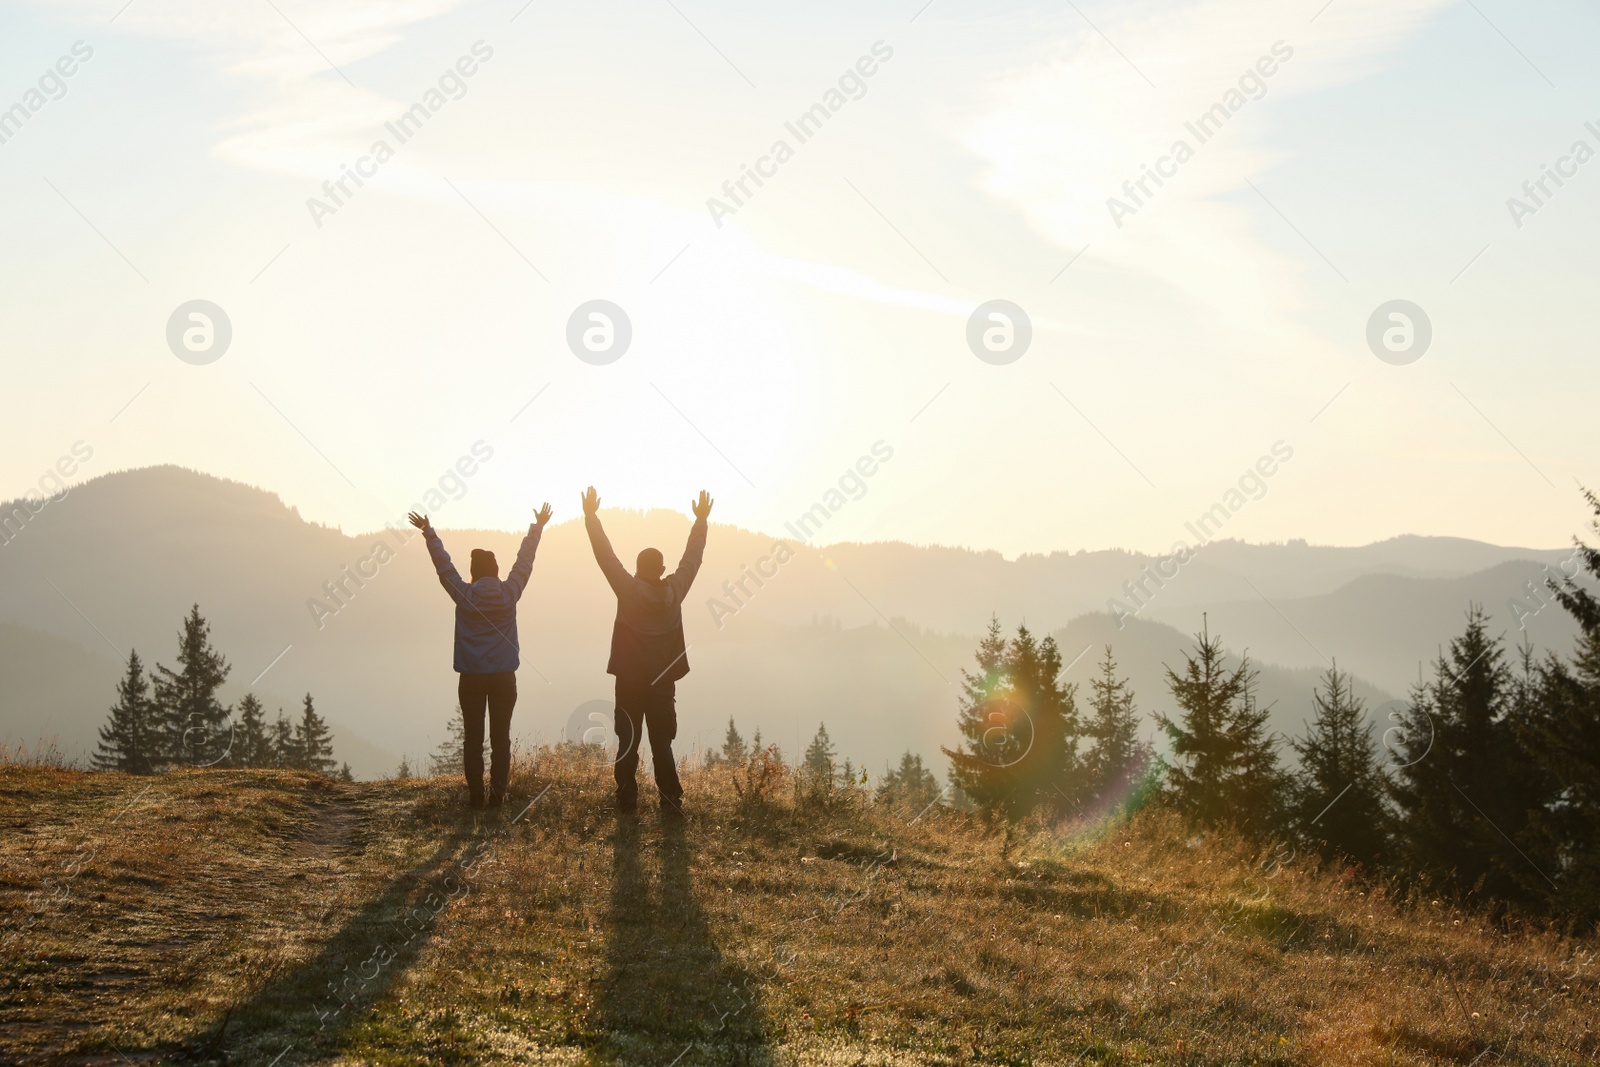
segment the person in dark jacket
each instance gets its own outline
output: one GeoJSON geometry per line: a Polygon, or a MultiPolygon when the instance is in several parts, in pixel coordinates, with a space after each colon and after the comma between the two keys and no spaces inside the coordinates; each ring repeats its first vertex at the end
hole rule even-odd
{"type": "Polygon", "coordinates": [[[671,746],[676,734],[675,683],[689,672],[682,620],[682,605],[701,564],[707,536],[707,518],[714,502],[704,490],[691,506],[695,519],[677,570],[665,576],[664,556],[657,548],[646,548],[638,553],[635,572],[629,573],[614,552],[598,518],[599,498],[591,485],[582,499],[586,528],[598,563],[618,602],[607,672],[616,678],[615,728],[620,749],[614,767],[617,809],[626,816],[637,812],[637,773],[641,735],[647,733],[663,816],[673,820],[682,818],[682,791],[671,746]]]}
{"type": "Polygon", "coordinates": [[[421,530],[441,584],[455,603],[454,669],[460,674],[458,692],[464,727],[464,770],[472,808],[484,808],[483,755],[485,712],[487,707],[491,752],[490,780],[487,805],[496,808],[503,802],[509,776],[510,754],[510,723],[517,696],[515,672],[521,663],[515,610],[529,579],[538,544],[553,511],[545,502],[530,525],[507,579],[500,580],[498,563],[492,551],[472,549],[469,582],[463,581],[427,516],[408,514],[409,523],[421,530]]]}

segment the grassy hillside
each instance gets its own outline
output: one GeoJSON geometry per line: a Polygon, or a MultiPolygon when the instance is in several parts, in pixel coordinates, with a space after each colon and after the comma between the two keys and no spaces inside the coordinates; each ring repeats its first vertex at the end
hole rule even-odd
{"type": "Polygon", "coordinates": [[[517,764],[511,807],[488,817],[463,813],[452,781],[341,784],[290,772],[184,772],[150,780],[25,766],[0,769],[0,1062],[749,1064],[1028,1063],[1595,1063],[1600,1050],[1595,944],[1536,931],[1502,931],[1441,901],[1400,899],[1282,852],[1259,853],[1227,837],[1192,838],[1158,812],[1092,834],[1036,831],[1001,856],[997,839],[964,814],[886,810],[855,798],[797,810],[786,787],[769,806],[742,805],[727,768],[688,773],[689,824],[675,833],[648,814],[636,830],[619,830],[608,809],[609,771],[575,754],[543,751],[517,764]]]}

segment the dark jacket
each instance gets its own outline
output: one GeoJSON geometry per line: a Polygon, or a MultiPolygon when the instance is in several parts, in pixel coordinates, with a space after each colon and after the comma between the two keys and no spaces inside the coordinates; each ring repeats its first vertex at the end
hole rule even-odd
{"type": "Polygon", "coordinates": [[[537,524],[531,524],[507,578],[481,577],[469,584],[461,578],[437,534],[431,528],[427,531],[426,542],[441,584],[457,605],[454,644],[454,671],[465,674],[489,674],[515,671],[520,665],[516,609],[529,578],[542,531],[537,524]]]}
{"type": "Polygon", "coordinates": [[[623,680],[652,684],[680,679],[689,672],[682,622],[682,604],[700,567],[707,537],[707,521],[696,519],[677,570],[664,578],[652,581],[634,576],[617,558],[597,516],[586,516],[585,523],[596,559],[618,600],[607,672],[623,680]]]}

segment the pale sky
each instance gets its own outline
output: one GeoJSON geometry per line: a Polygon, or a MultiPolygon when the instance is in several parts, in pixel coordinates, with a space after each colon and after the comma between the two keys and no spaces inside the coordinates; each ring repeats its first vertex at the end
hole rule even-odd
{"type": "Polygon", "coordinates": [[[686,508],[694,490],[711,489],[719,520],[779,533],[880,440],[894,452],[828,528],[828,540],[904,539],[1020,552],[1112,547],[1164,550],[1280,441],[1294,452],[1225,529],[1243,539],[1357,544],[1409,532],[1537,546],[1562,545],[1585,521],[1577,484],[1600,485],[1595,243],[1600,183],[1596,12],[1573,3],[1416,0],[1029,4],[817,3],[778,16],[741,4],[681,0],[616,4],[339,0],[73,0],[8,6],[0,14],[0,220],[0,384],[0,498],[23,494],[80,439],[94,449],[77,478],[169,461],[268,488],[313,519],[356,532],[398,517],[481,439],[494,451],[436,523],[515,528],[546,498],[566,520],[591,482],[610,506],[686,508]],[[168,348],[168,318],[190,300],[212,301],[229,317],[232,342],[215,362],[193,366],[168,348]],[[568,318],[595,298],[625,310],[633,340],[614,363],[585,363],[567,345],[568,318]],[[1019,305],[1033,323],[1030,347],[999,366],[968,348],[968,316],[991,299],[1019,305]],[[1368,348],[1368,318],[1393,299],[1422,308],[1433,336],[1421,358],[1394,365],[1368,348]],[[783,140],[790,151],[719,221],[707,204],[783,140]],[[785,126],[832,92],[835,111],[804,143],[785,126]],[[387,126],[431,93],[435,109],[404,144],[387,126]],[[335,204],[323,187],[359,165],[371,175],[335,204]],[[1228,118],[1202,142],[1189,127],[1216,104],[1228,118]],[[1169,174],[1132,201],[1123,189],[1149,166],[1169,174]]]}

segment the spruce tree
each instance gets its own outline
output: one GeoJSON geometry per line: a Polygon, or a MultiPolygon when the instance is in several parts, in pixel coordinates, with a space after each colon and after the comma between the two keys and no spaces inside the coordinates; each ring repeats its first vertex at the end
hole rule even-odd
{"type": "Polygon", "coordinates": [[[814,782],[821,782],[831,783],[835,777],[836,769],[836,753],[826,730],[825,724],[819,724],[819,728],[813,740],[807,749],[802,764],[803,771],[814,782]]]}
{"type": "Polygon", "coordinates": [[[839,773],[839,779],[847,788],[853,788],[865,784],[863,780],[865,772],[856,768],[851,759],[847,757],[844,761],[839,773]]]}
{"type": "Polygon", "coordinates": [[[435,776],[459,774],[464,773],[464,758],[465,740],[463,711],[458,703],[451,715],[447,717],[447,732],[445,738],[431,756],[430,763],[430,775],[435,776]]]}
{"type": "Polygon", "coordinates": [[[721,759],[733,765],[742,765],[746,760],[749,754],[744,740],[737,729],[733,717],[730,716],[721,751],[721,759]]]}
{"type": "Polygon", "coordinates": [[[1521,896],[1530,901],[1553,903],[1557,882],[1543,872],[1559,870],[1564,862],[1560,838],[1551,834],[1548,814],[1562,805],[1566,787],[1551,753],[1565,747],[1559,741],[1552,747],[1551,739],[1563,732],[1549,730],[1570,706],[1564,699],[1555,680],[1563,664],[1554,653],[1547,653],[1547,662],[1541,662],[1527,634],[1516,652],[1518,668],[1512,678],[1506,728],[1511,741],[1506,757],[1510,802],[1524,810],[1522,825],[1514,844],[1523,862],[1510,864],[1511,877],[1521,885],[1521,896]]]}
{"type": "Polygon", "coordinates": [[[1091,682],[1090,716],[1085,724],[1084,733],[1090,744],[1083,756],[1083,786],[1086,799],[1102,802],[1115,801],[1125,797],[1131,785],[1146,773],[1151,757],[1151,746],[1139,740],[1139,716],[1135,705],[1134,694],[1126,679],[1118,677],[1111,646],[1107,644],[1099,677],[1091,682]]]}
{"type": "Polygon", "coordinates": [[[1364,703],[1352,693],[1350,674],[1338,671],[1336,663],[1325,674],[1320,688],[1313,693],[1314,717],[1305,738],[1289,741],[1301,760],[1291,787],[1291,820],[1300,837],[1313,845],[1324,858],[1342,857],[1371,867],[1388,859],[1392,819],[1386,802],[1391,784],[1380,758],[1364,703]]]}
{"type": "Polygon", "coordinates": [[[293,727],[280,708],[273,726],[270,742],[271,746],[271,766],[283,769],[304,769],[297,746],[293,727]]]}
{"type": "MultiPolygon", "coordinates": [[[[1600,632],[1600,599],[1569,577],[1559,582],[1552,580],[1548,583],[1561,605],[1577,622],[1585,635],[1600,632]]],[[[1583,568],[1592,579],[1600,580],[1600,549],[1586,544],[1575,536],[1574,541],[1575,553],[1583,568]]],[[[1590,523],[1595,533],[1600,533],[1600,496],[1585,488],[1583,495],[1596,518],[1590,523]]]]}
{"type": "Polygon", "coordinates": [[[1536,714],[1520,725],[1526,748],[1552,786],[1544,804],[1532,810],[1523,843],[1537,869],[1519,868],[1523,891],[1584,924],[1600,922],[1600,635],[1599,631],[1580,634],[1571,664],[1552,656],[1539,668],[1543,682],[1536,714]]]}
{"type": "Polygon", "coordinates": [[[899,767],[887,771],[876,793],[876,799],[881,803],[914,809],[919,813],[937,799],[942,793],[934,774],[926,768],[920,755],[913,754],[908,750],[903,755],[899,767]]]}
{"type": "Polygon", "coordinates": [[[315,711],[312,695],[308,693],[304,696],[302,717],[295,725],[294,742],[300,769],[308,770],[323,774],[331,774],[337,762],[332,758],[331,733],[322,717],[315,711]]]}
{"type": "Polygon", "coordinates": [[[1510,720],[1517,690],[1500,639],[1488,635],[1489,617],[1475,604],[1469,611],[1466,629],[1436,661],[1433,681],[1418,684],[1407,719],[1401,767],[1393,792],[1402,814],[1402,834],[1411,864],[1419,872],[1464,891],[1478,887],[1489,897],[1504,899],[1517,895],[1521,882],[1517,869],[1526,862],[1512,842],[1526,831],[1528,815],[1523,796],[1527,783],[1518,779],[1517,734],[1510,720]]]}
{"type": "MultiPolygon", "coordinates": [[[[1020,775],[1005,773],[1031,749],[1034,741],[1031,719],[1012,701],[1007,699],[1007,644],[996,615],[992,617],[986,633],[975,652],[976,672],[963,669],[958,728],[965,739],[964,752],[941,749],[951,762],[951,777],[962,793],[987,812],[1000,812],[1000,803],[1021,787],[1020,775]]],[[[1031,796],[1026,805],[1015,804],[1005,813],[1019,816],[1032,808],[1031,796]]]]}
{"type": "Polygon", "coordinates": [[[272,767],[275,761],[271,740],[268,735],[263,706],[253,693],[247,693],[240,701],[238,707],[238,720],[234,726],[233,735],[232,766],[251,768],[272,767]]]}
{"type": "Polygon", "coordinates": [[[965,740],[962,750],[941,749],[951,761],[951,781],[983,810],[1015,822],[1043,803],[1060,809],[1076,802],[1080,794],[1076,750],[1080,730],[1072,688],[1058,684],[1063,662],[1053,637],[1039,643],[1024,625],[1009,642],[1002,636],[998,620],[994,618],[976,653],[977,672],[965,671],[957,725],[965,740]]]}
{"type": "Polygon", "coordinates": [[[121,771],[134,774],[152,774],[158,767],[160,737],[155,720],[155,709],[150,696],[150,688],[139,656],[135,650],[130,653],[124,678],[117,685],[118,701],[111,707],[107,723],[99,731],[100,742],[93,760],[97,769],[121,771]]]}
{"type": "MultiPolygon", "coordinates": [[[[1568,577],[1560,584],[1551,583],[1560,604],[1578,622],[1581,632],[1570,664],[1550,655],[1540,669],[1539,712],[1523,728],[1526,746],[1552,787],[1544,803],[1532,813],[1528,847],[1539,864],[1539,874],[1522,868],[1524,886],[1570,917],[1588,925],[1600,921],[1600,599],[1568,577]]],[[[1600,581],[1600,551],[1575,539],[1578,556],[1591,581],[1600,581]]],[[[1585,498],[1596,516],[1600,517],[1600,497],[1585,489],[1585,498]]],[[[1600,533],[1599,517],[1593,528],[1600,533]]]]}
{"type": "Polygon", "coordinates": [[[161,756],[169,764],[210,765],[229,750],[229,712],[216,697],[231,669],[226,660],[210,643],[210,627],[194,604],[179,635],[178,672],[158,664],[153,678],[155,703],[159,709],[162,739],[161,756]]]}
{"type": "Polygon", "coordinates": [[[1203,826],[1230,823],[1249,833],[1274,830],[1280,822],[1284,777],[1277,760],[1276,743],[1266,730],[1267,712],[1257,706],[1254,695],[1256,673],[1245,656],[1233,671],[1225,668],[1223,645],[1206,630],[1196,636],[1196,655],[1185,654],[1186,663],[1182,675],[1167,668],[1168,687],[1181,712],[1181,722],[1160,713],[1155,716],[1171,741],[1174,759],[1166,774],[1166,794],[1177,809],[1203,826]]]}

